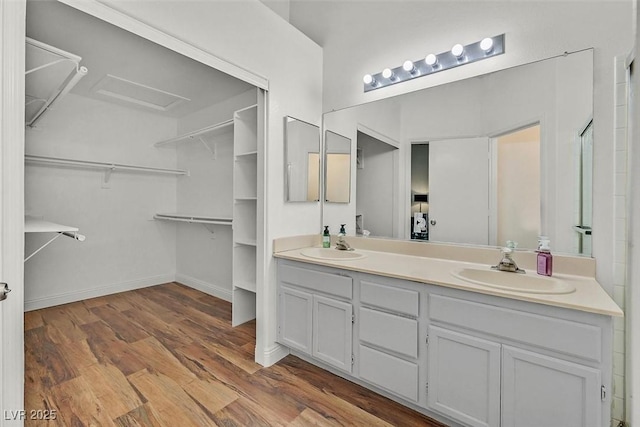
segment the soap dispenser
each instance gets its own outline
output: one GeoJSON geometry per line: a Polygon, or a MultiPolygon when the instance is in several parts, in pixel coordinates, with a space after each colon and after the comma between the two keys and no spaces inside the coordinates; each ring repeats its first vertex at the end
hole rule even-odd
{"type": "Polygon", "coordinates": [[[325,227],[322,238],[322,244],[323,248],[330,248],[330,237],[329,226],[323,226],[325,227]]]}
{"type": "Polygon", "coordinates": [[[539,236],[539,243],[537,253],[537,273],[541,275],[548,276],[552,276],[552,262],[553,258],[550,249],[550,240],[545,236],[539,236]]]}
{"type": "Polygon", "coordinates": [[[339,237],[345,237],[346,235],[346,228],[345,230],[346,224],[341,224],[341,227],[338,234],[339,237]]]}

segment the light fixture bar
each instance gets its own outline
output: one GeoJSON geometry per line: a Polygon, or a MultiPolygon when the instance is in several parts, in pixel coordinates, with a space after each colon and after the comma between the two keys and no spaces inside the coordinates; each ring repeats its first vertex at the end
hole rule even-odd
{"type": "Polygon", "coordinates": [[[454,49],[446,51],[436,55],[431,54],[427,55],[428,59],[422,58],[413,62],[413,68],[409,67],[408,60],[403,65],[374,74],[367,75],[363,82],[364,93],[413,79],[489,58],[505,53],[505,33],[497,36],[486,38],[481,41],[462,46],[462,52],[459,56],[459,45],[455,45],[454,49]],[[389,71],[391,71],[390,77],[385,77],[389,75],[389,71]],[[435,56],[435,63],[432,62],[435,56]]]}

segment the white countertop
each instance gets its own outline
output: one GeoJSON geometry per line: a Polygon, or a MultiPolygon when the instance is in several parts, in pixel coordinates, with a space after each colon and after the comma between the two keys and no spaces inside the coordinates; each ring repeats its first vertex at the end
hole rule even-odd
{"type": "MultiPolygon", "coordinates": [[[[361,249],[355,249],[367,256],[354,260],[326,260],[307,257],[300,253],[301,248],[274,252],[274,257],[354,271],[402,279],[508,298],[617,317],[623,316],[623,312],[593,277],[564,274],[554,274],[553,277],[573,284],[577,291],[567,294],[535,294],[498,289],[468,282],[453,276],[451,272],[464,267],[479,268],[489,268],[489,265],[467,262],[361,249]]],[[[526,274],[536,275],[536,271],[526,270],[526,274]]]]}

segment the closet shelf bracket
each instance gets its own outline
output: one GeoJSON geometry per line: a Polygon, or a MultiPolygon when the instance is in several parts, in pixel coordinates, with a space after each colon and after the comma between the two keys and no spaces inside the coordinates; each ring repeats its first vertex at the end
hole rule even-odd
{"type": "Polygon", "coordinates": [[[198,138],[205,148],[211,153],[212,157],[213,160],[217,160],[217,143],[214,143],[214,146],[213,151],[211,148],[201,136],[198,138]]]}
{"type": "Polygon", "coordinates": [[[23,260],[26,262],[50,244],[60,236],[65,236],[81,242],[85,241],[85,236],[78,233],[79,229],[75,227],[71,227],[41,220],[31,217],[25,215],[25,228],[24,226],[25,233],[36,233],[51,232],[56,233],[55,236],[42,245],[23,260]]]}

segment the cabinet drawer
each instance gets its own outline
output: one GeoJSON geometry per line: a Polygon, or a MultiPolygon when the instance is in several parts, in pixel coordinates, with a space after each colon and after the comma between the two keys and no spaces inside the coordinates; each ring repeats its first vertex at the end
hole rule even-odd
{"type": "Polygon", "coordinates": [[[500,337],[533,345],[569,355],[580,357],[592,361],[601,362],[602,334],[601,328],[594,326],[556,318],[534,314],[463,300],[431,294],[429,302],[429,317],[433,320],[463,327],[467,329],[488,333],[500,337]]]}
{"type": "Polygon", "coordinates": [[[418,400],[418,367],[417,365],[365,346],[359,345],[359,352],[360,357],[359,368],[360,378],[414,402],[418,400]]]}
{"type": "Polygon", "coordinates": [[[417,358],[418,354],[418,321],[378,311],[365,308],[360,308],[359,313],[359,339],[364,342],[411,357],[417,358]]]}
{"type": "Polygon", "coordinates": [[[345,276],[286,265],[281,265],[278,270],[279,274],[279,281],[289,284],[314,290],[347,299],[352,299],[353,278],[345,276]]]}
{"type": "Polygon", "coordinates": [[[419,292],[365,281],[362,281],[360,286],[361,300],[362,303],[378,307],[414,317],[417,317],[419,313],[419,292]]]}

